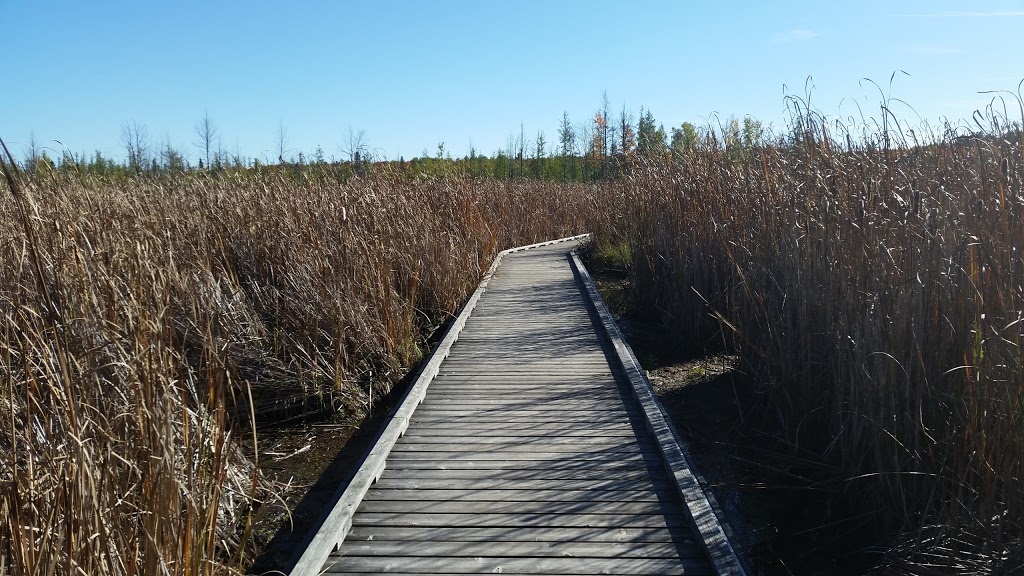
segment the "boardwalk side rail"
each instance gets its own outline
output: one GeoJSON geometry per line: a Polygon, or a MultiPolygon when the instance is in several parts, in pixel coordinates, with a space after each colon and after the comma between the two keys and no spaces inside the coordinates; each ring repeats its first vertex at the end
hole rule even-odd
{"type": "Polygon", "coordinates": [[[499,253],[476,290],[451,325],[444,337],[423,365],[413,383],[392,415],[377,441],[366,455],[350,482],[335,494],[332,507],[327,510],[291,562],[290,576],[312,576],[320,574],[324,564],[331,553],[341,545],[351,528],[354,513],[370,488],[380,477],[386,466],[386,459],[397,441],[404,435],[415,409],[424,399],[428,386],[437,375],[442,362],[446,358],[504,256],[508,254],[563,242],[589,238],[589,233],[576,236],[509,249],[499,253]]]}
{"type": "Polygon", "coordinates": [[[691,467],[686,447],[676,435],[645,373],[618,327],[610,311],[601,297],[588,271],[574,249],[569,257],[576,276],[580,280],[592,306],[600,320],[601,326],[611,342],[617,359],[626,375],[635,398],[641,407],[648,430],[656,440],[668,473],[677,488],[716,573],[720,576],[746,576],[747,570],[731,543],[713,507],[691,467]]]}

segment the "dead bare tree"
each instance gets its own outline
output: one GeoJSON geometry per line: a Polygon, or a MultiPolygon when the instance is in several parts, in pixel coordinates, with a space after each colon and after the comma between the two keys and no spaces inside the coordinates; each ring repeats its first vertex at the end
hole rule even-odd
{"type": "Polygon", "coordinates": [[[276,136],[276,141],[279,163],[283,165],[285,162],[285,155],[290,151],[288,148],[288,131],[282,121],[280,121],[276,136]]]}
{"type": "Polygon", "coordinates": [[[516,152],[519,165],[519,170],[520,176],[525,176],[525,149],[526,145],[525,132],[525,126],[523,122],[521,122],[520,129],[520,133],[518,138],[516,141],[516,152]]]}
{"type": "Polygon", "coordinates": [[[341,148],[343,153],[348,156],[350,162],[356,162],[357,158],[361,160],[366,160],[368,153],[368,144],[365,130],[360,130],[356,131],[349,125],[346,138],[341,148]]]}
{"type": "Polygon", "coordinates": [[[141,173],[145,161],[149,153],[148,130],[144,124],[139,124],[134,119],[122,125],[121,136],[121,140],[126,152],[129,168],[133,170],[137,174],[141,173]]]}
{"type": "Polygon", "coordinates": [[[204,111],[204,116],[194,124],[194,131],[196,138],[194,145],[199,148],[205,159],[205,167],[209,171],[211,160],[211,153],[216,153],[218,144],[218,131],[214,123],[209,117],[208,112],[204,111]]]}

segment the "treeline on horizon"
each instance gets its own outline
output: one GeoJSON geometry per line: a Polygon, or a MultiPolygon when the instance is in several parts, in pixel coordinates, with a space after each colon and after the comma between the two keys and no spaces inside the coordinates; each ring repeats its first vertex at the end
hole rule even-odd
{"type": "Polygon", "coordinates": [[[629,166],[639,163],[678,161],[711,134],[730,146],[752,147],[761,145],[771,134],[761,121],[749,116],[739,119],[732,117],[715,127],[685,122],[668,130],[656,120],[651,110],[641,107],[638,117],[624,106],[617,113],[613,112],[606,94],[600,108],[584,122],[576,123],[564,111],[554,142],[542,130],[529,137],[521,124],[518,134],[510,133],[504,148],[490,155],[478,153],[472,146],[467,155],[453,158],[441,141],[432,156],[425,148],[419,158],[388,160],[377,157],[370,149],[364,131],[349,131],[340,148],[344,158],[328,157],[320,145],[309,156],[302,152],[291,154],[287,144],[287,130],[282,124],[275,135],[277,163],[228,152],[223,147],[221,133],[207,113],[194,126],[195,146],[200,154],[197,163],[191,163],[184,152],[166,141],[154,145],[145,125],[130,121],[121,126],[121,141],[125,156],[119,159],[96,150],[91,156],[66,150],[56,160],[31,136],[26,146],[22,168],[29,173],[46,170],[106,176],[157,176],[173,173],[260,171],[284,171],[299,175],[307,168],[344,178],[365,174],[376,167],[407,174],[445,175],[462,174],[476,178],[514,179],[519,178],[573,182],[604,180],[621,176],[629,166]]]}
{"type": "MultiPolygon", "coordinates": [[[[729,118],[715,126],[685,122],[666,131],[664,124],[657,123],[652,112],[642,108],[638,121],[624,106],[614,119],[606,102],[586,123],[574,124],[566,111],[560,123],[556,142],[549,142],[543,130],[529,138],[521,126],[518,136],[510,133],[505,148],[488,155],[479,153],[472,147],[467,155],[453,158],[440,141],[433,156],[424,151],[420,157],[392,160],[377,158],[367,145],[365,132],[348,132],[347,143],[340,148],[347,159],[328,158],[320,145],[309,157],[301,151],[286,158],[285,127],[279,128],[278,162],[272,163],[224,151],[214,122],[206,115],[195,126],[200,157],[195,165],[178,149],[166,142],[158,146],[151,145],[146,127],[130,121],[122,127],[122,141],[127,156],[122,160],[95,151],[91,157],[66,150],[55,160],[30,137],[21,167],[28,174],[47,171],[119,178],[136,177],[157,177],[178,174],[208,174],[277,172],[296,177],[317,174],[343,179],[366,175],[379,170],[410,176],[463,176],[504,180],[524,179],[569,182],[587,182],[617,179],[637,165],[676,165],[697,148],[710,141],[732,150],[757,148],[769,143],[779,145],[800,140],[801,127],[796,123],[780,134],[751,116],[729,118]]],[[[889,127],[873,120],[862,127],[864,133],[884,132],[902,140],[904,145],[924,145],[938,138],[983,137],[990,130],[945,124],[939,133],[928,133],[929,125],[904,131],[895,120],[889,127]]],[[[850,146],[860,139],[849,126],[837,122],[850,146]]],[[[1002,127],[1006,135],[1021,134],[1021,124],[1011,122],[1002,127]]],[[[800,100],[794,100],[793,117],[800,116],[800,100]]],[[[883,115],[890,113],[883,103],[883,115]]]]}

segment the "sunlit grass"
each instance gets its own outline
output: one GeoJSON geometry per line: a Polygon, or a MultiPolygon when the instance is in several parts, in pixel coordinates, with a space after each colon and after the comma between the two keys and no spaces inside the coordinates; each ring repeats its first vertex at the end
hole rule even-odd
{"type": "Polygon", "coordinates": [[[986,132],[953,131],[909,137],[897,127],[827,125],[819,115],[799,108],[790,133],[757,147],[729,144],[712,134],[671,167],[652,165],[637,170],[620,185],[625,204],[620,225],[603,233],[610,245],[625,239],[631,246],[634,302],[661,317],[684,338],[727,340],[764,374],[759,395],[766,430],[779,431],[789,453],[822,461],[821,486],[855,499],[869,524],[903,542],[894,562],[914,557],[954,564],[974,553],[968,571],[992,565],[1008,550],[1019,550],[1024,506],[1021,478],[1024,471],[1024,367],[1021,354],[1024,302],[1024,139],[1019,126],[991,113],[986,132]]]}
{"type": "Polygon", "coordinates": [[[723,340],[762,373],[757,425],[776,433],[792,459],[823,465],[815,487],[853,498],[867,520],[899,547],[890,555],[967,571],[993,565],[1020,542],[1024,502],[1020,481],[1024,469],[1024,373],[1021,352],[1024,300],[1024,139],[1018,127],[994,115],[985,134],[948,132],[907,137],[882,126],[847,128],[799,107],[790,133],[754,146],[709,136],[686,153],[631,167],[617,181],[584,185],[394,175],[386,171],[342,181],[317,169],[183,174],[137,179],[91,177],[44,170],[25,178],[5,163],[0,208],[0,284],[0,569],[19,574],[200,574],[238,571],[244,564],[250,511],[265,497],[255,464],[244,460],[234,438],[259,433],[256,421],[291,401],[297,411],[368,403],[371,390],[386,392],[426,350],[425,337],[457,311],[499,249],[593,230],[602,262],[630,273],[631,302],[658,316],[683,339],[723,340]]]}
{"type": "Polygon", "coordinates": [[[384,393],[424,351],[424,339],[459,308],[499,249],[580,232],[598,202],[587,186],[555,187],[451,178],[418,180],[384,174],[341,182],[324,173],[191,175],[137,180],[111,180],[42,171],[26,179],[4,164],[7,179],[0,204],[0,267],[0,570],[16,574],[196,574],[235,572],[242,569],[251,511],[265,496],[255,463],[245,461],[234,439],[258,433],[253,423],[285,397],[341,407],[367,403],[373,389],[384,393]]]}

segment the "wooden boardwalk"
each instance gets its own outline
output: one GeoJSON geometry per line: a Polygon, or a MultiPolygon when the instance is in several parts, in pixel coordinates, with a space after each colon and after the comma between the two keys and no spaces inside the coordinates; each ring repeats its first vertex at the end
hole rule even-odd
{"type": "Polygon", "coordinates": [[[577,246],[575,239],[504,253],[421,374],[378,443],[295,564],[292,574],[400,573],[404,574],[477,573],[544,574],[743,574],[741,566],[700,489],[681,456],[663,416],[616,328],[603,325],[610,320],[586,273],[569,252],[577,246]]]}

